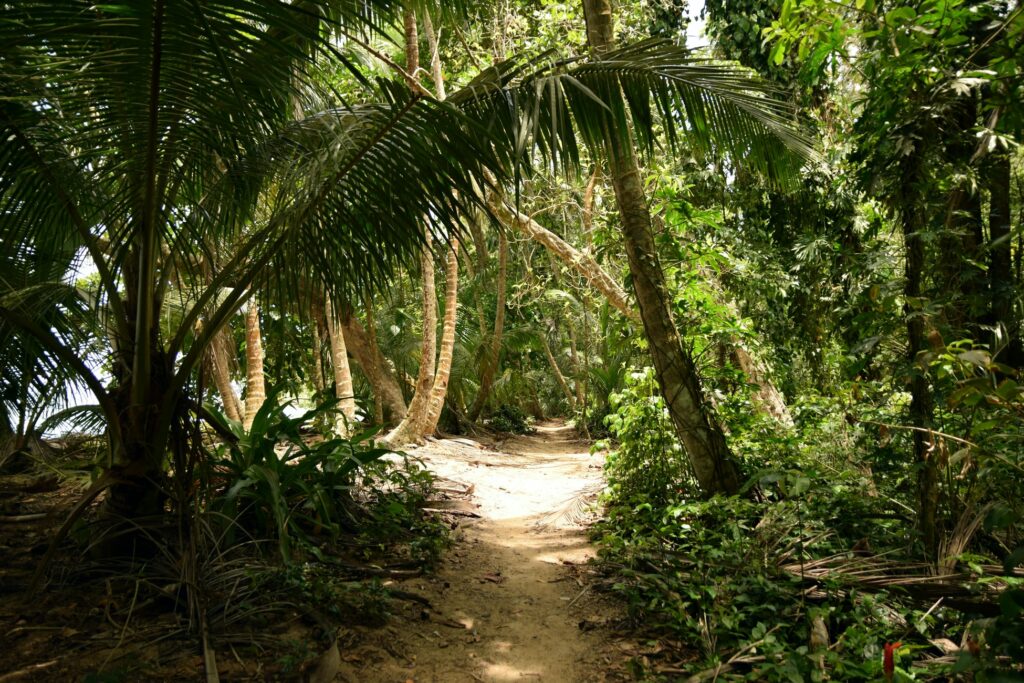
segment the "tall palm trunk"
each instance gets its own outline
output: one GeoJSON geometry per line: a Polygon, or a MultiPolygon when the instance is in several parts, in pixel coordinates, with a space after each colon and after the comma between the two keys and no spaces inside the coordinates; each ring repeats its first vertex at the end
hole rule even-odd
{"type": "Polygon", "coordinates": [[[216,388],[221,398],[225,415],[230,419],[237,422],[241,422],[243,417],[243,407],[231,382],[230,374],[232,346],[228,332],[228,327],[217,332],[212,341],[208,353],[209,363],[216,388]]]}
{"type": "Polygon", "coordinates": [[[489,397],[498,368],[500,360],[500,352],[504,326],[506,302],[506,291],[508,248],[507,239],[504,232],[499,231],[498,271],[496,284],[497,298],[494,328],[482,369],[480,386],[476,397],[468,412],[469,419],[474,423],[478,420],[489,397]]]}
{"type": "Polygon", "coordinates": [[[416,439],[420,436],[417,429],[425,420],[430,401],[436,366],[436,349],[437,305],[433,257],[430,247],[430,238],[427,232],[427,243],[422,250],[421,259],[423,311],[423,325],[420,362],[414,392],[406,415],[400,424],[385,437],[387,444],[402,445],[416,439]]]}
{"type": "Polygon", "coordinates": [[[408,408],[400,385],[393,368],[384,357],[377,344],[372,320],[368,308],[367,328],[363,328],[356,317],[348,310],[342,320],[342,324],[348,349],[359,364],[371,385],[375,395],[380,397],[387,418],[394,423],[401,422],[407,414],[408,408]]]}
{"type": "MultiPolygon", "coordinates": [[[[632,145],[610,131],[606,134],[606,144],[614,191],[621,217],[623,236],[634,287],[646,335],[662,392],[677,432],[686,450],[695,475],[706,494],[738,492],[741,484],[740,470],[729,451],[722,428],[710,412],[691,356],[673,322],[666,283],[654,244],[651,218],[632,145]]],[[[613,19],[610,0],[583,0],[589,45],[597,57],[614,48],[613,19]]]]}
{"type": "Polygon", "coordinates": [[[354,420],[356,409],[353,384],[350,366],[348,360],[348,353],[343,329],[335,314],[331,300],[327,296],[324,307],[328,323],[335,391],[335,396],[340,400],[339,407],[340,415],[336,425],[337,432],[345,437],[349,432],[348,426],[354,420]]]}
{"type": "Polygon", "coordinates": [[[255,415],[266,399],[265,379],[263,361],[263,350],[259,316],[259,304],[254,296],[248,303],[246,319],[246,394],[244,406],[243,426],[247,431],[251,428],[255,415]]]}
{"type": "Polygon", "coordinates": [[[989,227],[990,231],[988,281],[990,300],[990,320],[995,325],[1002,325],[1006,332],[1005,349],[1002,361],[1013,367],[1020,368],[1024,363],[1024,352],[1019,327],[1019,318],[1014,304],[1015,300],[1011,248],[1011,164],[1010,153],[998,153],[991,161],[988,176],[990,193],[989,214],[989,227]]]}
{"type": "Polygon", "coordinates": [[[436,431],[446,396],[453,358],[456,329],[458,301],[458,242],[454,241],[447,259],[446,274],[446,289],[445,312],[437,368],[426,414],[423,423],[418,426],[418,436],[428,436],[436,431]]]}
{"type": "MultiPolygon", "coordinates": [[[[457,240],[452,240],[446,266],[446,291],[445,312],[437,368],[423,422],[417,425],[417,436],[428,436],[436,431],[447,393],[453,357],[457,318],[458,298],[458,254],[459,244],[457,240]]],[[[430,51],[432,79],[434,83],[435,95],[439,100],[445,100],[446,94],[437,37],[428,11],[424,10],[423,15],[424,31],[430,51]]]]}
{"type": "Polygon", "coordinates": [[[917,473],[917,496],[918,528],[928,559],[937,560],[939,534],[937,517],[939,492],[937,463],[933,455],[935,448],[934,438],[931,431],[933,427],[933,400],[927,377],[917,365],[919,354],[928,349],[924,314],[914,306],[922,298],[922,281],[925,267],[924,218],[916,188],[921,179],[916,156],[904,159],[903,185],[898,207],[903,231],[905,255],[904,309],[908,340],[907,359],[911,367],[910,390],[910,422],[914,429],[912,436],[917,473]]]}
{"type": "MultiPolygon", "coordinates": [[[[375,350],[378,348],[376,336],[376,328],[375,313],[372,294],[367,294],[364,298],[364,306],[367,322],[368,335],[371,348],[375,350]]],[[[372,385],[374,404],[374,424],[379,425],[384,425],[384,399],[382,393],[376,385],[372,385]]],[[[376,363],[376,358],[372,362],[376,363]]]]}

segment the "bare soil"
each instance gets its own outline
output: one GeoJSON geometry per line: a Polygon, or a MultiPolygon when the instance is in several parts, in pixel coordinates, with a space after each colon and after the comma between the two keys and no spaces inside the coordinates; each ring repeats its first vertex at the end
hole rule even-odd
{"type": "Polygon", "coordinates": [[[412,452],[442,478],[441,487],[469,493],[463,505],[450,506],[475,516],[460,517],[455,543],[435,576],[404,582],[403,588],[429,599],[429,608],[411,601],[387,629],[361,633],[354,648],[347,648],[339,678],[354,683],[437,683],[539,681],[565,683],[621,680],[621,649],[605,625],[618,619],[615,607],[592,591],[587,561],[594,553],[585,531],[596,497],[603,485],[601,456],[588,453],[588,444],[577,440],[574,432],[560,423],[538,424],[535,434],[515,437],[502,442],[478,442],[467,439],[438,440],[412,452]]]}
{"type": "MultiPolygon", "coordinates": [[[[438,439],[410,452],[438,475],[439,499],[430,504],[453,528],[453,542],[435,573],[401,581],[384,581],[392,593],[391,616],[384,627],[354,626],[343,628],[327,653],[313,628],[296,613],[268,626],[255,650],[215,644],[220,681],[303,681],[309,683],[438,683],[528,681],[565,683],[627,680],[624,662],[638,651],[609,627],[621,621],[618,609],[595,589],[597,578],[586,563],[594,552],[585,535],[602,482],[603,460],[562,423],[539,424],[534,434],[503,439],[438,439]],[[280,656],[295,644],[303,644],[291,665],[280,656]]],[[[171,611],[136,604],[133,595],[109,581],[76,580],[76,558],[60,556],[54,581],[30,599],[25,591],[52,535],[88,486],[88,476],[83,471],[68,478],[51,474],[0,478],[0,681],[204,681],[202,653],[171,611]]]]}

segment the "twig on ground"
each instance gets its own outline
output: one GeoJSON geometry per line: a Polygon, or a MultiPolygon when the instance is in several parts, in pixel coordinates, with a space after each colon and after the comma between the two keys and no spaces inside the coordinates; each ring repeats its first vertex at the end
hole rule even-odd
{"type": "Polygon", "coordinates": [[[56,659],[36,664],[6,674],[0,675],[0,683],[6,683],[20,679],[31,675],[35,673],[49,668],[57,664],[59,660],[56,659]]]}

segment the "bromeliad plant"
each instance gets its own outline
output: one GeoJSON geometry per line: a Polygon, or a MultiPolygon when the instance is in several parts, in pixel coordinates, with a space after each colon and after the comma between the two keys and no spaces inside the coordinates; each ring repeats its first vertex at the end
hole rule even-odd
{"type": "Polygon", "coordinates": [[[210,491],[209,507],[252,537],[275,539],[281,559],[287,563],[296,558],[301,549],[318,556],[324,542],[334,540],[343,529],[346,516],[351,514],[352,490],[356,473],[361,467],[393,452],[370,441],[376,430],[359,432],[347,439],[332,435],[322,439],[310,439],[302,433],[321,416],[334,410],[339,401],[331,400],[292,418],[286,414],[291,402],[279,403],[274,391],[259,409],[249,430],[245,431],[241,424],[216,413],[214,417],[237,437],[237,442],[220,445],[209,464],[205,477],[210,491]]]}

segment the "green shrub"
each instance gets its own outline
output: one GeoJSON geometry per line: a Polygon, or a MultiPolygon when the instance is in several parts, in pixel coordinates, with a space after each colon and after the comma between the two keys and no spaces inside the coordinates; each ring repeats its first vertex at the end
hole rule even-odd
{"type": "MultiPolygon", "coordinates": [[[[680,498],[683,492],[694,490],[685,455],[677,440],[652,368],[646,368],[628,375],[624,391],[610,396],[611,413],[604,420],[616,444],[607,456],[605,468],[609,489],[608,498],[612,505],[633,505],[644,503],[658,509],[680,498]]],[[[595,450],[608,448],[613,444],[607,440],[595,443],[595,450]]]]}
{"type": "Polygon", "coordinates": [[[488,421],[488,426],[496,431],[517,434],[525,434],[531,431],[528,417],[522,409],[513,405],[503,404],[493,413],[488,421]]]}
{"type": "Polygon", "coordinates": [[[259,409],[248,433],[236,422],[224,420],[222,425],[236,434],[237,442],[220,445],[211,458],[205,475],[210,493],[209,508],[257,539],[275,539],[281,558],[286,562],[292,561],[296,542],[314,554],[323,541],[337,538],[347,513],[344,506],[351,500],[354,477],[358,469],[391,453],[389,449],[375,447],[370,440],[374,432],[363,432],[346,439],[332,436],[321,440],[307,439],[301,431],[331,409],[337,401],[330,401],[293,418],[286,416],[287,404],[279,404],[272,393],[259,409]]]}

